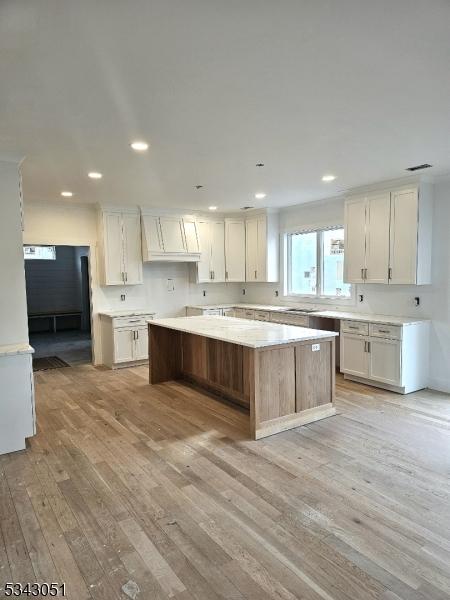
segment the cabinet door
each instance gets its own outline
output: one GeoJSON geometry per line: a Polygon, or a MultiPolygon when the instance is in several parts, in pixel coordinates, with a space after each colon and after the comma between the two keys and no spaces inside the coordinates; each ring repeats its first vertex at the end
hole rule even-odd
{"type": "Polygon", "coordinates": [[[364,282],[364,276],[366,244],[366,202],[365,198],[359,198],[353,200],[347,201],[345,205],[345,242],[344,265],[344,281],[347,283],[360,283],[364,282]]]}
{"type": "Polygon", "coordinates": [[[134,360],[144,360],[148,359],[148,328],[145,326],[138,328],[134,330],[134,360]]]}
{"type": "Polygon", "coordinates": [[[385,383],[398,386],[401,385],[401,340],[396,340],[370,338],[369,343],[369,377],[374,380],[385,383]]]}
{"type": "Polygon", "coordinates": [[[417,245],[418,223],[418,193],[417,189],[410,189],[391,193],[391,217],[390,240],[390,266],[391,272],[390,283],[397,284],[415,284],[417,272],[417,245]]]}
{"type": "Polygon", "coordinates": [[[160,217],[159,222],[160,220],[161,235],[165,253],[186,253],[186,247],[185,242],[183,222],[182,218],[174,217],[160,217]]]}
{"type": "Polygon", "coordinates": [[[105,285],[122,285],[124,282],[124,263],[122,223],[122,215],[119,213],[104,213],[103,218],[103,238],[104,244],[103,251],[104,255],[105,277],[105,285]]]}
{"type": "Polygon", "coordinates": [[[210,227],[211,253],[211,262],[212,280],[215,282],[225,282],[225,225],[223,221],[220,222],[211,222],[210,227]]]}
{"type": "Polygon", "coordinates": [[[257,225],[257,274],[256,281],[263,282],[267,280],[267,220],[265,216],[263,216],[258,218],[257,225]]]}
{"type": "Polygon", "coordinates": [[[348,334],[342,334],[341,351],[341,372],[361,377],[367,378],[369,375],[369,365],[368,352],[366,351],[368,339],[367,337],[348,334]]]}
{"type": "Polygon", "coordinates": [[[200,247],[200,260],[197,264],[197,280],[199,283],[204,282],[211,282],[211,253],[210,230],[210,222],[200,221],[197,224],[200,247]]]}
{"type": "Polygon", "coordinates": [[[129,362],[134,360],[134,348],[133,329],[118,329],[114,330],[114,363],[129,362]]]}
{"type": "Polygon", "coordinates": [[[388,283],[389,254],[390,216],[390,192],[369,197],[367,204],[366,223],[366,274],[365,281],[368,283],[388,283]]]}
{"type": "Polygon", "coordinates": [[[186,241],[186,248],[188,253],[200,253],[200,247],[197,232],[197,225],[195,221],[183,219],[185,237],[186,241]]]}
{"type": "Polygon", "coordinates": [[[250,219],[246,221],[246,281],[257,281],[258,261],[258,220],[256,219],[250,219]]]}
{"type": "Polygon", "coordinates": [[[230,282],[241,282],[245,281],[245,222],[237,220],[235,221],[227,219],[225,222],[225,252],[226,274],[226,280],[230,282]]]}
{"type": "Polygon", "coordinates": [[[125,283],[129,285],[143,283],[143,272],[142,249],[141,240],[140,217],[139,215],[123,213],[123,235],[124,261],[125,283]]]}

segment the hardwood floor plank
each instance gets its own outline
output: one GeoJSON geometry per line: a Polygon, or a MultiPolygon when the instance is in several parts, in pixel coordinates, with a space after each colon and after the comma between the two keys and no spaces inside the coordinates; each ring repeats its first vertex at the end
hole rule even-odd
{"type": "Polygon", "coordinates": [[[150,387],[145,366],[113,371],[86,366],[37,373],[36,378],[38,431],[26,451],[0,457],[0,580],[34,581],[48,578],[66,582],[67,598],[128,600],[127,590],[139,590],[135,600],[269,600],[442,600],[450,596],[450,405],[447,395],[425,390],[404,397],[337,378],[337,416],[255,442],[248,438],[248,417],[242,410],[176,381],[150,387]]]}

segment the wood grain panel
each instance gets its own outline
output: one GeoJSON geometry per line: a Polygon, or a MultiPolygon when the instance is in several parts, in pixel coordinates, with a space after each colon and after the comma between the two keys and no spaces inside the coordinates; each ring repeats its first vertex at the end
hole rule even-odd
{"type": "Polygon", "coordinates": [[[295,396],[296,392],[295,381],[295,348],[291,346],[286,348],[272,349],[259,352],[259,421],[262,422],[290,414],[295,413],[295,396]]]}
{"type": "Polygon", "coordinates": [[[149,355],[151,358],[149,365],[150,384],[155,384],[180,378],[182,373],[181,368],[181,333],[177,331],[151,324],[149,324],[149,355]]]}
{"type": "Polygon", "coordinates": [[[243,393],[243,347],[238,345],[212,339],[207,339],[208,373],[208,379],[212,382],[228,388],[241,394],[243,393]]]}
{"type": "Polygon", "coordinates": [[[208,373],[207,344],[208,340],[204,337],[187,333],[182,333],[181,341],[182,345],[182,369],[185,374],[195,377],[199,377],[203,379],[207,379],[208,373]]]}
{"type": "Polygon", "coordinates": [[[332,342],[319,340],[315,345],[320,346],[320,350],[316,351],[312,350],[313,344],[301,345],[296,347],[296,412],[298,412],[330,403],[332,400],[332,379],[331,372],[334,372],[334,366],[332,354],[332,342]]]}

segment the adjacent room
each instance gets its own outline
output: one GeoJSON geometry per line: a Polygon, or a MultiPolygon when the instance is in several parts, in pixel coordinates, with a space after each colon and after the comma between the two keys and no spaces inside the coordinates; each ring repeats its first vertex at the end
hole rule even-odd
{"type": "Polygon", "coordinates": [[[92,363],[91,343],[89,261],[89,247],[57,246],[38,246],[26,245],[24,249],[26,290],[28,318],[29,341],[34,349],[33,358],[33,371],[92,363]]]}
{"type": "Polygon", "coordinates": [[[221,0],[76,0],[1,0],[0,15],[0,597],[59,597],[81,600],[441,600],[450,598],[450,7],[447,0],[314,0],[221,0]]]}

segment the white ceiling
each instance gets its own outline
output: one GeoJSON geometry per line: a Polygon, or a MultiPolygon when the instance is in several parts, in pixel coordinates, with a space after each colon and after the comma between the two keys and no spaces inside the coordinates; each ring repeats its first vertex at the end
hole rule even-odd
{"type": "Polygon", "coordinates": [[[26,155],[23,170],[26,199],[61,202],[101,202],[199,208],[213,204],[224,210],[250,205],[284,206],[331,196],[346,188],[405,175],[405,167],[429,161],[435,174],[450,171],[450,1],[440,0],[30,0],[0,0],[0,156],[26,155]],[[136,155],[127,145],[135,138],[147,140],[152,146],[145,155],[136,155]],[[85,175],[92,169],[104,173],[102,181],[92,181],[85,175]],[[338,176],[332,184],[322,183],[321,176],[330,172],[338,176]],[[252,195],[259,190],[267,192],[267,199],[256,202],[252,195]],[[74,191],[73,199],[59,198],[62,189],[74,191]],[[201,191],[194,190],[196,184],[205,185],[201,191]]]}

